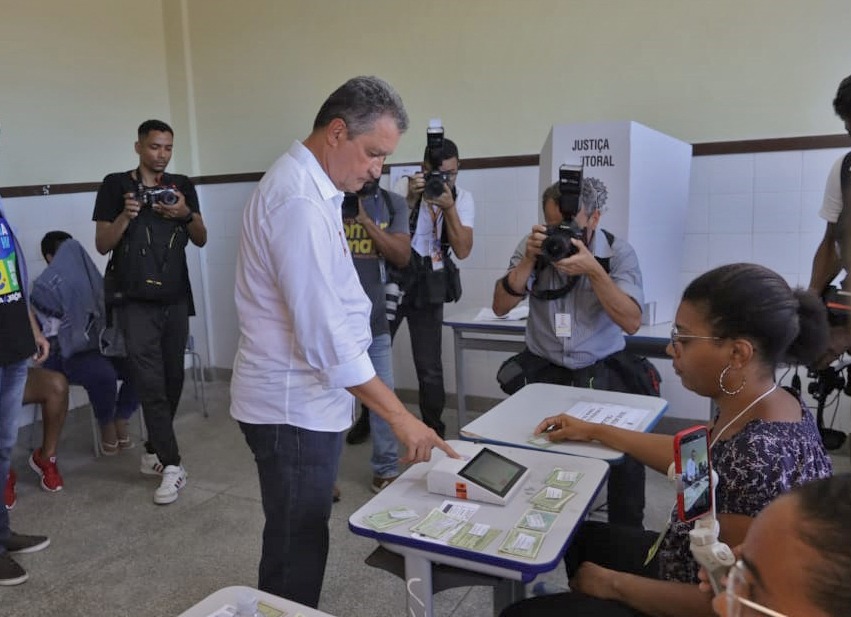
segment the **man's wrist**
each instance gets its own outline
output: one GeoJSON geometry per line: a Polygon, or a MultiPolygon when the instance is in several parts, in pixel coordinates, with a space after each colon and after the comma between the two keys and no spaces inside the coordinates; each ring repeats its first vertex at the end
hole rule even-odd
{"type": "Polygon", "coordinates": [[[523,292],[518,292],[513,289],[510,283],[509,279],[510,273],[507,273],[501,280],[502,287],[510,296],[522,298],[526,296],[526,291],[524,287],[523,292]]]}
{"type": "Polygon", "coordinates": [[[179,221],[181,224],[188,225],[192,223],[195,217],[194,216],[194,212],[190,211],[188,215],[179,221]]]}

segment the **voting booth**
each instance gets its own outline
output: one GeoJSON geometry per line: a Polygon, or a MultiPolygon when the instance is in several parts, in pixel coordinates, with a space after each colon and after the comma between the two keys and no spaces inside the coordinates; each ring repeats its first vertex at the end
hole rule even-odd
{"type": "Polygon", "coordinates": [[[558,179],[559,165],[566,164],[583,165],[583,192],[590,191],[601,204],[603,213],[599,226],[628,241],[637,253],[643,277],[645,300],[643,322],[649,325],[672,321],[681,293],[680,271],[687,213],[692,150],[689,144],[632,121],[614,121],[553,126],[540,153],[539,195],[558,179]]]}

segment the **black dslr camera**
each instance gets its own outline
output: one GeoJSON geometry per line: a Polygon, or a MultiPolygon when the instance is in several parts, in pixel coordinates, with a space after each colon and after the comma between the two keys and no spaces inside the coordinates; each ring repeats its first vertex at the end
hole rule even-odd
{"type": "Polygon", "coordinates": [[[149,188],[145,187],[140,189],[138,197],[138,201],[145,207],[150,207],[156,204],[160,204],[170,206],[177,204],[179,197],[175,189],[171,187],[157,187],[149,188]]]}
{"type": "Polygon", "coordinates": [[[438,170],[442,163],[442,153],[444,145],[444,130],[439,120],[431,120],[427,129],[427,159],[432,170],[424,173],[425,184],[423,192],[423,196],[427,199],[435,199],[442,195],[449,180],[449,173],[438,170]]]}
{"type": "Polygon", "coordinates": [[[370,181],[365,183],[360,190],[355,193],[348,192],[344,193],[344,199],[342,203],[342,218],[345,220],[351,220],[355,219],[359,212],[360,206],[359,202],[360,198],[367,198],[376,196],[379,190],[379,183],[376,181],[370,181]]]}
{"type": "Polygon", "coordinates": [[[579,227],[575,221],[575,217],[578,212],[582,189],[583,171],[581,166],[563,164],[559,169],[559,207],[562,217],[562,221],[556,225],[548,226],[546,231],[547,237],[543,242],[541,248],[541,260],[546,265],[574,255],[578,249],[572,244],[571,239],[576,239],[584,241],[584,230],[579,227]]]}

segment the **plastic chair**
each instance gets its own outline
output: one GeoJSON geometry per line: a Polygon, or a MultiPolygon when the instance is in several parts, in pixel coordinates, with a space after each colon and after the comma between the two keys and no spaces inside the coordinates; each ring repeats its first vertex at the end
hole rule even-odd
{"type": "Polygon", "coordinates": [[[204,383],[205,379],[203,362],[200,355],[194,348],[194,337],[189,334],[184,354],[190,358],[190,365],[194,391],[194,397],[197,401],[199,397],[199,384],[200,382],[201,403],[202,407],[203,417],[207,418],[209,416],[206,404],[205,387],[204,383]]]}

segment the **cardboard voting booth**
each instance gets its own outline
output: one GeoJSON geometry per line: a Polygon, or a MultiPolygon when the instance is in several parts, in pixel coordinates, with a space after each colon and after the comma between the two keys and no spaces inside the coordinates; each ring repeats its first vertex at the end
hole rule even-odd
{"type": "Polygon", "coordinates": [[[632,121],[614,121],[553,126],[540,153],[539,195],[550,185],[557,181],[559,167],[563,164],[581,164],[584,170],[583,191],[592,191],[594,196],[602,205],[602,216],[599,227],[627,240],[637,253],[643,277],[645,300],[643,322],[649,324],[672,321],[682,289],[680,273],[688,201],[692,150],[689,144],[632,121]]]}

